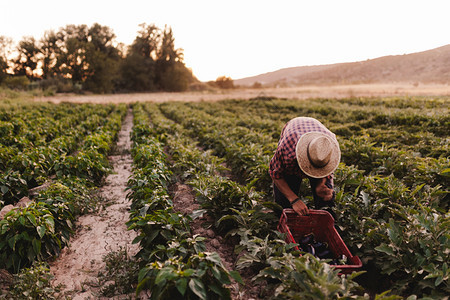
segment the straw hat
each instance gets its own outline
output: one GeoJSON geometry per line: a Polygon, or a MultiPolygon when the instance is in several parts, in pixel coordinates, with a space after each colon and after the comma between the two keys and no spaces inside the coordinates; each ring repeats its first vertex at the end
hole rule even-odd
{"type": "Polygon", "coordinates": [[[331,174],[339,165],[341,153],[338,142],[329,136],[321,132],[309,132],[302,135],[298,141],[296,147],[296,154],[298,163],[301,170],[308,176],[314,178],[323,178],[331,174]]]}

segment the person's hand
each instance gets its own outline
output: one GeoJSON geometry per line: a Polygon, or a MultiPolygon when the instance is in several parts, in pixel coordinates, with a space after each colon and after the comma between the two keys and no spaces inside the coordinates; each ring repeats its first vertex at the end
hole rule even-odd
{"type": "Polygon", "coordinates": [[[316,194],[325,201],[329,201],[332,200],[333,194],[333,189],[328,188],[325,184],[326,180],[326,178],[322,178],[316,187],[316,194]]]}
{"type": "Polygon", "coordinates": [[[303,201],[299,200],[299,201],[293,204],[292,207],[296,213],[297,212],[300,215],[308,215],[309,213],[308,207],[307,207],[303,201]]]}

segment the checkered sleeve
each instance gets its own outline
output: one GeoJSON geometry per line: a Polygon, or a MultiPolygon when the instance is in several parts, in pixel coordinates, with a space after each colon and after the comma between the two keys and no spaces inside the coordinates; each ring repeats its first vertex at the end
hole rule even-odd
{"type": "Polygon", "coordinates": [[[269,169],[269,173],[272,179],[279,179],[283,177],[282,172],[284,169],[281,152],[280,149],[277,149],[277,150],[272,158],[270,162],[269,169]]]}

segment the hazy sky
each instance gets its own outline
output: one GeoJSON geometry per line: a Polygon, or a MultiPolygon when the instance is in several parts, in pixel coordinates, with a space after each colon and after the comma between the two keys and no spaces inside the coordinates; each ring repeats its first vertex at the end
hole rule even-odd
{"type": "Polygon", "coordinates": [[[184,49],[185,63],[201,81],[214,80],[220,76],[228,76],[237,79],[289,67],[358,61],[384,56],[418,52],[450,44],[450,0],[285,0],[273,1],[257,0],[169,0],[147,1],[129,0],[125,1],[83,0],[66,1],[62,0],[0,0],[0,35],[11,37],[16,43],[24,36],[43,37],[45,30],[56,30],[69,24],[85,24],[89,26],[96,22],[113,29],[118,41],[130,45],[134,39],[141,23],[154,24],[162,29],[166,24],[172,27],[177,48],[184,49]]]}

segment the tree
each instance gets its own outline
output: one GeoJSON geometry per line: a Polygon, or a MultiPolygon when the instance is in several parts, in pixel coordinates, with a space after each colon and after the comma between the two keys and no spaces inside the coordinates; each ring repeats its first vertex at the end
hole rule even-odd
{"type": "Polygon", "coordinates": [[[159,48],[158,55],[158,60],[163,61],[171,62],[172,63],[178,61],[182,62],[183,60],[183,54],[182,49],[175,49],[175,41],[171,27],[166,26],[163,32],[160,49],[159,48]]]}
{"type": "Polygon", "coordinates": [[[190,83],[194,81],[191,71],[186,68],[183,62],[183,54],[182,49],[175,49],[175,41],[171,27],[166,26],[163,32],[158,53],[158,56],[156,64],[156,74],[157,84],[160,89],[168,91],[182,91],[187,89],[190,83]]]}
{"type": "Polygon", "coordinates": [[[144,23],[139,25],[141,29],[133,42],[130,49],[130,53],[138,54],[144,57],[153,59],[154,60],[156,56],[161,33],[159,29],[153,24],[149,25],[144,23]]]}
{"type": "Polygon", "coordinates": [[[36,73],[38,65],[40,49],[39,48],[34,37],[24,37],[19,43],[17,50],[19,54],[14,63],[15,64],[14,69],[14,73],[17,75],[27,76],[30,79],[34,79],[40,76],[36,73]]]}
{"type": "Polygon", "coordinates": [[[112,30],[108,27],[95,23],[89,28],[85,25],[68,25],[60,30],[56,35],[56,44],[58,50],[56,56],[56,63],[54,66],[55,74],[60,74],[64,77],[71,78],[73,84],[83,84],[84,88],[99,93],[104,93],[113,91],[119,63],[121,59],[119,52],[114,45],[115,36],[112,30]]]}
{"type": "Polygon", "coordinates": [[[140,25],[140,29],[137,36],[129,48],[127,55],[122,64],[120,69],[121,76],[120,87],[125,90],[144,91],[162,90],[171,91],[182,91],[187,89],[190,83],[195,81],[191,71],[187,69],[183,62],[183,54],[182,49],[176,49],[172,29],[168,26],[162,31],[154,25],[148,25],[144,23],[140,25]]]}
{"type": "Polygon", "coordinates": [[[117,49],[113,46],[113,42],[116,37],[112,29],[106,26],[102,26],[96,22],[89,28],[88,33],[88,41],[93,45],[95,50],[99,51],[108,55],[109,56],[113,56],[117,55],[117,49]]]}
{"type": "Polygon", "coordinates": [[[187,69],[183,63],[179,62],[174,62],[176,63],[171,64],[165,69],[164,73],[161,74],[160,83],[164,90],[174,92],[179,92],[187,90],[190,84],[194,81],[192,73],[189,69],[187,69]]]}
{"type": "Polygon", "coordinates": [[[0,57],[0,86],[5,79],[7,75],[7,72],[6,72],[8,65],[7,66],[7,61],[2,57],[0,57]]]}
{"type": "MultiPolygon", "coordinates": [[[[47,31],[37,43],[33,37],[27,37],[22,40],[17,48],[19,54],[14,61],[14,75],[22,75],[32,79],[45,79],[39,83],[41,87],[58,87],[64,85],[64,91],[68,91],[75,85],[80,85],[84,89],[99,93],[111,92],[119,88],[128,91],[152,91],[156,90],[179,91],[186,90],[192,82],[196,81],[191,71],[187,69],[183,61],[183,50],[175,48],[175,41],[172,29],[166,25],[163,31],[154,25],[141,24],[135,39],[128,48],[125,58],[123,45],[117,46],[112,28],[95,23],[90,28],[86,25],[67,25],[56,31],[47,31]]],[[[6,55],[0,56],[0,82],[5,78],[8,67],[8,61],[6,55]]]]}
{"type": "Polygon", "coordinates": [[[11,39],[4,36],[0,36],[0,84],[4,81],[7,75],[7,71],[9,67],[8,64],[8,58],[11,53],[12,49],[12,41],[11,39]]]}
{"type": "Polygon", "coordinates": [[[151,91],[156,90],[155,79],[155,72],[156,66],[155,59],[157,55],[159,39],[160,39],[160,30],[154,25],[148,25],[144,23],[139,25],[141,28],[138,32],[138,34],[129,49],[127,55],[120,68],[121,77],[120,84],[120,88],[129,91],[151,91]]]}
{"type": "Polygon", "coordinates": [[[234,88],[234,84],[232,79],[230,77],[222,76],[221,76],[216,79],[216,82],[215,82],[218,87],[224,89],[229,89],[234,88]]]}
{"type": "Polygon", "coordinates": [[[119,51],[113,45],[115,35],[109,27],[99,25],[96,22],[88,31],[88,42],[86,45],[86,59],[88,66],[87,74],[84,85],[86,89],[98,93],[105,93],[113,91],[115,81],[118,76],[117,73],[120,58],[119,51]]]}
{"type": "Polygon", "coordinates": [[[42,79],[46,79],[50,77],[54,77],[58,73],[55,68],[57,64],[57,58],[59,51],[58,42],[58,38],[57,34],[53,31],[48,31],[44,33],[44,37],[40,41],[40,51],[42,55],[42,79]]]}
{"type": "Polygon", "coordinates": [[[88,41],[88,29],[86,25],[68,25],[64,28],[61,28],[57,33],[57,42],[58,48],[57,61],[55,67],[56,71],[64,77],[70,78],[74,84],[77,83],[82,83],[86,78],[86,72],[88,68],[86,57],[86,45],[88,41]]]}
{"type": "Polygon", "coordinates": [[[85,89],[97,93],[108,93],[114,91],[114,86],[115,80],[117,76],[118,62],[117,57],[110,56],[106,53],[98,50],[96,50],[94,44],[87,44],[86,55],[86,59],[89,67],[88,68],[86,79],[83,85],[85,89]]]}
{"type": "Polygon", "coordinates": [[[141,92],[148,91],[152,91],[156,90],[155,79],[155,63],[153,60],[135,53],[129,53],[126,57],[122,63],[120,67],[120,73],[121,79],[119,83],[119,87],[123,90],[128,91],[136,91],[141,92]]]}

